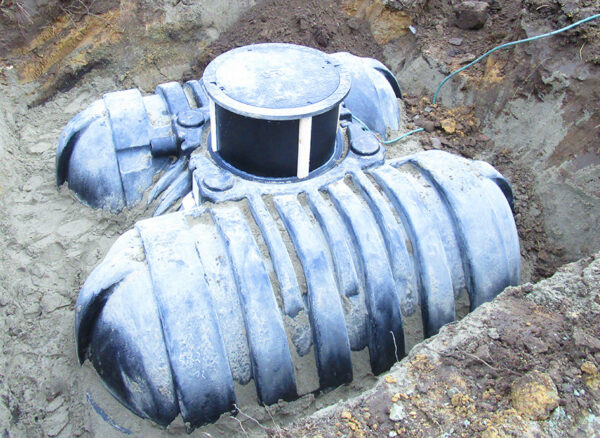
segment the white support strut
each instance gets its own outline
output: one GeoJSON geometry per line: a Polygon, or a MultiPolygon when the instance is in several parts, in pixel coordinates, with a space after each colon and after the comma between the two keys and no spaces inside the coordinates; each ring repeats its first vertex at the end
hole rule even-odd
{"type": "Polygon", "coordinates": [[[312,117],[307,117],[299,119],[298,151],[297,170],[297,177],[302,180],[308,176],[310,167],[310,149],[311,141],[312,121],[312,117]]]}
{"type": "Polygon", "coordinates": [[[210,109],[210,121],[211,129],[211,147],[213,152],[217,152],[218,149],[217,140],[216,112],[215,103],[211,98],[209,105],[210,109]]]}

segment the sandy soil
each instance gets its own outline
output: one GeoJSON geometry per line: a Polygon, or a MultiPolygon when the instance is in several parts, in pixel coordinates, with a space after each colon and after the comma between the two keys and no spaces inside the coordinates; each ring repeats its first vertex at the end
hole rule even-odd
{"type": "MultiPolygon", "coordinates": [[[[434,129],[390,150],[395,155],[411,147],[442,148],[470,157],[488,159],[511,179],[516,195],[516,216],[521,239],[525,281],[548,277],[563,263],[584,258],[600,249],[600,151],[598,147],[600,73],[597,63],[598,25],[499,55],[447,85],[436,108],[427,100],[445,73],[458,67],[461,57],[513,39],[545,31],[592,13],[594,2],[530,1],[491,2],[490,19],[481,31],[464,31],[454,27],[452,5],[448,1],[378,2],[292,2],[290,8],[268,1],[248,10],[254,1],[228,1],[211,8],[208,2],[137,2],[97,3],[98,10],[70,9],[65,13],[35,16],[25,32],[14,27],[14,38],[1,40],[0,76],[0,223],[3,237],[0,241],[0,428],[5,436],[116,436],[120,432],[98,413],[100,408],[115,424],[140,436],[179,436],[185,432],[181,423],[163,431],[133,416],[113,401],[89,365],[79,368],[75,357],[73,337],[73,305],[83,282],[117,237],[152,210],[140,207],[117,216],[83,207],[66,188],[57,191],[54,181],[54,153],[59,133],[70,118],[106,92],[136,86],[149,93],[159,83],[199,75],[204,64],[217,53],[247,43],[278,40],[306,44],[328,51],[347,50],[381,59],[393,69],[405,90],[408,127],[430,121],[434,129]],[[451,37],[463,38],[460,47],[447,43],[451,37]],[[410,23],[416,27],[416,36],[406,30],[410,23]]],[[[588,414],[598,415],[598,392],[587,388],[588,374],[581,369],[585,361],[597,367],[598,312],[583,312],[598,306],[597,260],[585,259],[551,280],[513,290],[413,352],[392,373],[395,383],[369,376],[327,394],[310,395],[298,401],[265,409],[250,405],[236,418],[222,418],[217,425],[196,431],[195,436],[245,435],[331,435],[390,432],[394,429],[409,436],[479,434],[492,424],[500,436],[530,430],[532,434],[576,434],[577,427],[595,427],[588,414]],[[560,406],[546,423],[532,423],[510,410],[512,382],[535,368],[545,371],[556,387],[560,406]],[[290,427],[293,420],[373,387],[377,388],[346,405],[339,405],[290,427]],[[388,415],[396,392],[409,416],[393,423],[388,415]],[[497,329],[499,338],[485,350],[483,327],[497,329]],[[365,414],[368,406],[382,428],[377,432],[365,414]],[[409,385],[420,380],[424,386],[409,394],[409,385]],[[567,339],[562,343],[551,336],[564,332],[567,339]],[[444,412],[449,402],[454,416],[444,412]],[[496,395],[483,399],[490,388],[496,395]],[[561,309],[560,299],[570,305],[561,309]]],[[[2,9],[2,26],[17,26],[13,18],[2,9]]]]}

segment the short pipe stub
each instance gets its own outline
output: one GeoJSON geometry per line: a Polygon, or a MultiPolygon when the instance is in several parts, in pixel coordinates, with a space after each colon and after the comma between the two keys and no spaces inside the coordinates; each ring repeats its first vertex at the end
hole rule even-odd
{"type": "Polygon", "coordinates": [[[350,91],[351,75],[335,59],[315,49],[289,44],[258,44],[238,48],[219,56],[208,65],[204,74],[204,84],[211,101],[211,132],[213,152],[217,152],[225,162],[244,172],[261,177],[283,178],[292,177],[305,178],[312,171],[323,165],[333,155],[339,118],[340,104],[350,91]]]}

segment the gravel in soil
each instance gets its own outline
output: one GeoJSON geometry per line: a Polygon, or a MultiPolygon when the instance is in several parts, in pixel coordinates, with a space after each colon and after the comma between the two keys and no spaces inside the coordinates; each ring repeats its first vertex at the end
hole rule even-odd
{"type": "Polygon", "coordinates": [[[489,437],[514,436],[591,436],[597,432],[597,419],[600,414],[599,365],[600,351],[600,253],[561,268],[554,276],[535,285],[531,283],[508,289],[491,304],[485,304],[461,321],[444,327],[437,336],[416,346],[407,357],[381,378],[372,391],[297,422],[286,430],[288,436],[393,436],[427,437],[432,436],[478,436],[489,437]]]}
{"type": "MultiPolygon", "coordinates": [[[[214,40],[222,28],[207,22],[193,24],[193,6],[181,1],[161,12],[145,2],[121,2],[119,25],[144,28],[145,35],[115,33],[117,40],[96,46],[78,46],[64,56],[77,74],[69,79],[60,60],[37,80],[51,85],[41,98],[34,84],[18,85],[5,57],[0,72],[2,113],[0,117],[0,228],[5,238],[0,244],[1,315],[0,420],[5,435],[88,436],[99,430],[113,432],[90,407],[85,394],[91,388],[104,395],[102,407],[112,399],[101,386],[89,384],[96,377],[90,367],[78,368],[72,335],[73,304],[82,283],[116,237],[149,211],[142,208],[117,217],[83,207],[66,189],[54,190],[54,150],[60,130],[69,118],[105,92],[135,86],[150,92],[157,83],[199,75],[204,65],[222,51],[245,44],[270,41],[284,41],[308,45],[330,52],[342,50],[388,60],[378,41],[389,49],[409,38],[438,71],[447,72],[497,44],[561,26],[598,10],[596,1],[490,1],[489,16],[481,30],[464,32],[453,25],[453,1],[373,2],[294,1],[285,3],[263,0],[214,40]],[[402,30],[390,39],[390,27],[374,36],[369,32],[384,21],[398,23],[402,30]],[[418,36],[405,33],[410,15],[418,36]],[[32,98],[37,106],[28,109],[23,101],[32,98]],[[108,64],[93,64],[107,58],[108,64]]],[[[439,336],[418,347],[374,388],[349,403],[336,405],[287,429],[284,422],[365,389],[365,382],[357,382],[328,394],[247,412],[270,430],[264,430],[247,417],[238,416],[250,433],[295,436],[380,435],[393,433],[414,436],[456,434],[493,436],[579,433],[584,435],[598,414],[599,351],[598,314],[598,263],[595,257],[567,267],[546,282],[512,289],[462,322],[446,327],[439,336]],[[528,418],[550,414],[543,424],[532,423],[528,418]],[[529,403],[528,394],[543,403],[529,403]]],[[[597,62],[597,24],[565,34],[554,41],[503,53],[469,71],[450,87],[458,95],[472,97],[453,108],[435,107],[407,87],[408,123],[425,125],[429,132],[417,135],[425,146],[445,149],[470,157],[488,159],[512,181],[516,196],[515,211],[525,258],[533,264],[531,279],[549,276],[564,260],[592,253],[587,249],[550,236],[545,207],[538,192],[538,171],[551,170],[587,196],[584,201],[594,205],[600,193],[589,195],[596,183],[598,107],[598,71],[590,62],[597,62]],[[525,141],[544,137],[537,131],[520,138],[527,149],[510,148],[489,131],[495,120],[511,120],[511,103],[529,102],[528,113],[555,101],[570,128],[547,161],[529,159],[544,143],[525,141]],[[579,177],[574,172],[589,169],[591,176],[579,177]]],[[[566,233],[577,221],[586,224],[581,236],[594,247],[594,225],[581,219],[587,212],[572,210],[573,225],[563,220],[557,228],[566,233]]],[[[209,431],[215,434],[239,434],[240,426],[229,417],[209,431]]],[[[44,28],[34,23],[21,40],[0,40],[3,48],[28,40],[44,28]]],[[[115,404],[114,411],[136,428],[141,422],[115,404]]],[[[68,35],[86,24],[85,13],[69,25],[68,35]]],[[[514,112],[516,121],[529,130],[527,114],[514,112]]],[[[165,433],[142,422],[145,432],[159,436],[165,433]]],[[[173,425],[166,434],[183,434],[183,425],[173,425]]],[[[200,15],[211,17],[208,7],[200,15]]],[[[389,66],[400,73],[399,63],[389,66]]],[[[94,16],[112,11],[96,10],[94,16]]]]}
{"type": "Polygon", "coordinates": [[[600,242],[591,230],[600,231],[599,224],[594,218],[600,211],[600,151],[597,144],[597,134],[600,123],[600,67],[597,56],[600,45],[600,20],[590,22],[557,36],[499,51],[450,80],[442,90],[436,106],[431,103],[431,96],[443,77],[497,45],[550,31],[600,12],[598,3],[584,0],[569,2],[560,1],[540,2],[528,0],[490,1],[485,24],[481,29],[464,31],[456,26],[457,2],[443,1],[427,2],[417,1],[393,3],[413,16],[416,33],[386,47],[386,60],[404,85],[408,130],[419,125],[427,131],[419,134],[425,148],[443,149],[469,158],[486,160],[499,169],[510,181],[515,195],[515,215],[521,239],[526,281],[548,277],[561,265],[597,250],[600,242]],[[422,57],[421,67],[415,67],[414,56],[422,57]]]}
{"type": "Polygon", "coordinates": [[[432,104],[429,98],[420,98],[406,95],[404,99],[407,117],[409,123],[407,130],[422,126],[426,131],[419,134],[424,150],[436,149],[445,150],[472,159],[484,159],[492,163],[511,182],[514,198],[514,213],[522,249],[522,257],[532,260],[533,268],[528,280],[535,281],[552,275],[561,264],[562,254],[561,248],[553,243],[546,232],[540,214],[542,209],[540,200],[534,189],[535,179],[532,173],[513,152],[497,144],[493,139],[482,133],[482,123],[476,115],[476,107],[469,106],[446,107],[432,104]]]}

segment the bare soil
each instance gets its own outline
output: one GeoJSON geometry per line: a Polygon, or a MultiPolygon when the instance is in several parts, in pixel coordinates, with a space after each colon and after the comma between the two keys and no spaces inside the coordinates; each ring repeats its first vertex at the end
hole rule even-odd
{"type": "Polygon", "coordinates": [[[597,285],[600,278],[600,259],[597,255],[563,267],[549,280],[508,289],[491,304],[484,305],[457,323],[444,327],[437,336],[416,346],[405,359],[379,380],[374,389],[347,402],[339,404],[298,422],[284,430],[273,431],[273,435],[288,436],[409,436],[419,437],[442,436],[523,437],[546,436],[597,436],[600,432],[600,377],[597,367],[600,356],[600,297],[597,285]],[[516,402],[516,395],[534,372],[546,376],[540,385],[544,391],[531,391],[527,398],[527,408],[516,402]],[[546,390],[556,397],[554,403],[546,398],[546,390]],[[554,408],[549,412],[544,412],[543,407],[547,402],[554,408]],[[532,418],[532,413],[539,410],[541,417],[532,418]]]}
{"type": "Polygon", "coordinates": [[[198,60],[189,74],[190,78],[200,76],[208,63],[215,57],[224,52],[234,48],[250,44],[273,42],[281,42],[297,44],[316,48],[329,53],[347,51],[359,56],[371,57],[379,59],[383,59],[383,51],[373,37],[368,21],[347,15],[340,8],[339,2],[332,0],[292,0],[284,3],[276,0],[265,0],[241,15],[239,19],[216,40],[207,47],[198,60]]]}
{"type": "Polygon", "coordinates": [[[419,135],[426,149],[438,148],[492,163],[510,180],[515,194],[515,214],[520,236],[527,280],[536,280],[549,276],[561,265],[593,252],[600,241],[584,230],[600,229],[595,216],[598,212],[600,150],[597,141],[600,123],[600,69],[598,55],[600,48],[600,25],[597,21],[547,39],[499,51],[459,75],[446,84],[436,105],[432,105],[433,94],[442,78],[494,47],[504,43],[544,33],[599,12],[600,7],[592,2],[543,2],[510,0],[503,2],[490,2],[489,19],[480,31],[464,31],[454,25],[455,19],[451,2],[414,2],[416,37],[408,36],[388,45],[385,50],[387,61],[405,86],[409,128],[433,123],[433,130],[419,135]]]}
{"type": "Polygon", "coordinates": [[[548,31],[600,11],[597,1],[529,0],[490,1],[489,19],[480,31],[463,31],[454,25],[454,2],[448,0],[380,1],[274,1],[230,0],[217,3],[209,1],[30,1],[0,3],[0,193],[0,349],[0,430],[4,436],[118,436],[120,432],[98,412],[139,436],[183,436],[183,424],[173,424],[166,432],[132,415],[112,399],[88,364],[80,369],[73,350],[73,305],[83,282],[117,237],[138,219],[151,213],[144,205],[117,217],[82,206],[65,187],[57,191],[54,182],[54,153],[60,131],[68,120],[104,93],[135,86],[149,93],[161,82],[198,77],[209,60],[227,49],[251,43],[278,41],[308,45],[328,52],[345,51],[380,59],[396,73],[404,90],[407,130],[431,121],[432,129],[388,148],[394,156],[409,148],[439,148],[492,163],[510,179],[515,193],[515,212],[522,248],[524,282],[550,277],[563,263],[579,260],[548,280],[515,288],[415,349],[386,377],[367,376],[327,394],[311,394],[298,401],[268,408],[245,406],[236,419],[226,416],[215,425],[197,430],[195,436],[273,435],[278,436],[432,436],[593,436],[600,428],[597,377],[593,370],[599,366],[598,256],[590,256],[600,250],[600,78],[598,21],[555,37],[497,53],[445,85],[438,106],[431,103],[432,94],[442,77],[495,45],[548,31]],[[547,421],[531,421],[513,407],[511,395],[516,381],[536,369],[549,375],[560,400],[547,421]],[[396,403],[396,416],[390,420],[390,410],[396,403]],[[449,42],[460,37],[460,46],[449,42]]]}

